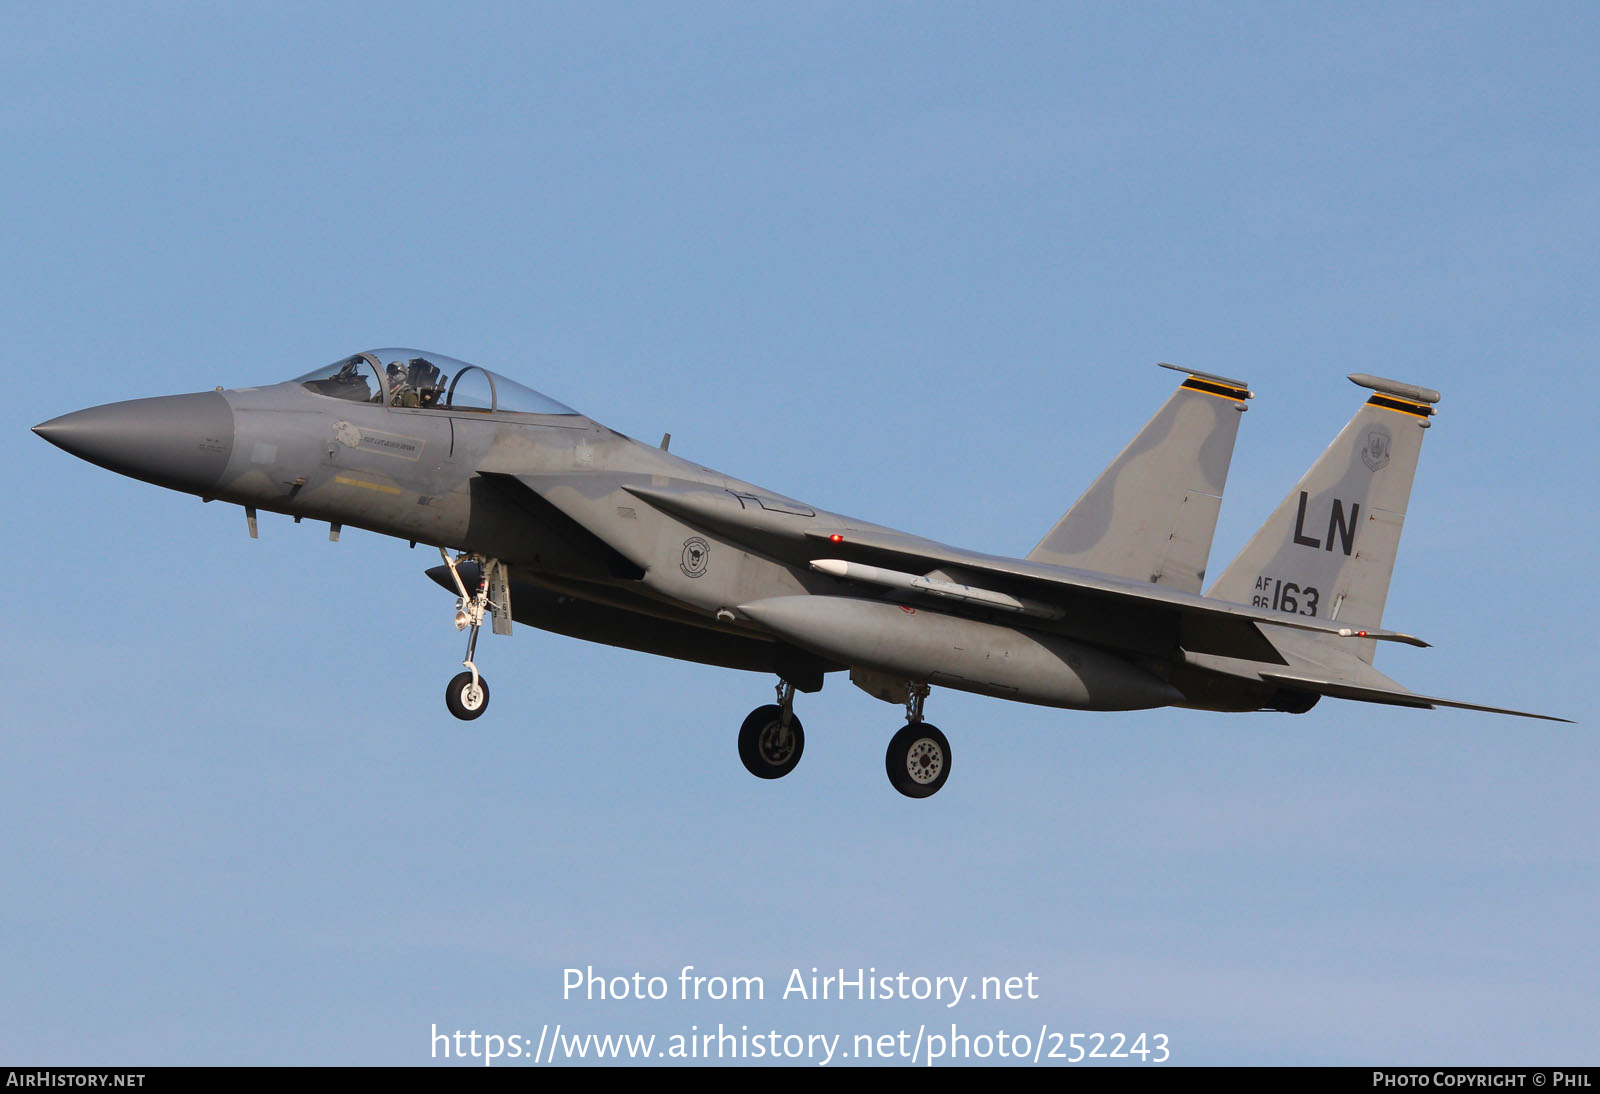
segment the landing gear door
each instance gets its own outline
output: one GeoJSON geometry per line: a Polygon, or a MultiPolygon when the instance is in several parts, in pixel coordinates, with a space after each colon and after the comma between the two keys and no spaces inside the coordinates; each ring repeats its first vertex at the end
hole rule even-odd
{"type": "Polygon", "coordinates": [[[498,635],[512,635],[513,624],[509,586],[508,567],[502,562],[489,567],[490,579],[489,598],[494,607],[492,614],[492,632],[498,635]]]}

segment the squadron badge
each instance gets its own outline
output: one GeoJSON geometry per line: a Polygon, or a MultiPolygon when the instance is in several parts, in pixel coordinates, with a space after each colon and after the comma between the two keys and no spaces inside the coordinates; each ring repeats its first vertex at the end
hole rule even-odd
{"type": "Polygon", "coordinates": [[[1361,451],[1361,458],[1368,469],[1375,472],[1383,467],[1389,462],[1390,456],[1391,436],[1386,428],[1376,427],[1368,432],[1365,444],[1361,451]]]}
{"type": "Polygon", "coordinates": [[[693,537],[685,541],[682,552],[680,567],[683,573],[690,578],[699,578],[707,571],[709,557],[709,545],[703,538],[693,537]]]}

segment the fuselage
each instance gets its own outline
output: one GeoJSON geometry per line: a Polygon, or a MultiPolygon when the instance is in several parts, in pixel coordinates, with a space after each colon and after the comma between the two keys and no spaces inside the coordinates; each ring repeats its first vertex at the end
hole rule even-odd
{"type": "MultiPolygon", "coordinates": [[[[54,443],[114,470],[213,500],[374,532],[504,563],[509,572],[512,609],[518,621],[581,638],[714,665],[777,673],[805,691],[820,688],[825,673],[842,669],[1053,706],[1114,711],[1177,704],[1253,710],[1264,698],[1233,687],[1208,694],[1174,685],[1182,666],[1168,664],[1159,638],[1146,649],[1101,649],[1092,636],[1115,631],[1114,621],[1098,618],[1055,619],[1049,626],[971,601],[945,611],[818,570],[818,540],[901,533],[808,505],[644,444],[502,378],[445,358],[409,358],[420,400],[385,356],[416,351],[373,351],[302,379],[270,386],[134,401],[78,412],[38,427],[54,443]],[[430,391],[415,379],[419,363],[436,376],[440,360],[456,368],[456,384],[430,391]],[[468,378],[488,388],[478,399],[459,392],[468,378]]],[[[430,574],[449,589],[455,581],[442,566],[430,574]]]]}

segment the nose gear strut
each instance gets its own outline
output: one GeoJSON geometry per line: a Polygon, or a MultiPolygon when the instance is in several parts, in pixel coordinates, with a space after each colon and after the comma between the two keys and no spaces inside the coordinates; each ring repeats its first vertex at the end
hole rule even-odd
{"type": "Polygon", "coordinates": [[[474,662],[476,644],[485,613],[492,615],[492,630],[498,634],[510,634],[512,627],[508,572],[501,560],[463,552],[452,560],[447,549],[440,548],[442,558],[456,584],[459,596],[455,618],[457,630],[470,630],[463,665],[466,671],[452,678],[446,689],[446,704],[452,715],[463,720],[475,719],[486,710],[489,698],[489,688],[474,662]],[[479,576],[476,591],[470,594],[457,566],[464,561],[476,563],[479,576]]]}

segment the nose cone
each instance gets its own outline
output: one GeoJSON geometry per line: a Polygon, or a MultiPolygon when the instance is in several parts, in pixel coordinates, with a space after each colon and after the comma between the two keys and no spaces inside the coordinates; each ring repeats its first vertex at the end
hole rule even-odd
{"type": "Polygon", "coordinates": [[[168,488],[203,493],[218,485],[235,441],[232,409],[220,393],[208,392],[119,402],[70,413],[35,426],[34,432],[67,452],[114,471],[168,488]]]}

